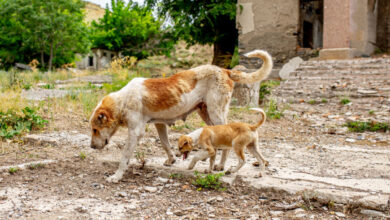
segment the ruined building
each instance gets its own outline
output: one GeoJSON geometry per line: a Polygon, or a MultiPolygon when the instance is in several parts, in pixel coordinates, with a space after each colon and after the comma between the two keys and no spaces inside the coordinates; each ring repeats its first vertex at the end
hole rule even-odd
{"type": "MultiPolygon", "coordinates": [[[[370,55],[377,50],[383,51],[390,49],[390,0],[271,0],[238,0],[237,26],[239,31],[239,48],[241,54],[256,49],[264,49],[270,52],[275,58],[276,65],[284,63],[294,56],[301,56],[307,52],[304,48],[319,49],[319,59],[344,59],[370,55]]],[[[248,68],[256,68],[260,65],[256,59],[250,60],[240,56],[240,63],[248,68]]]]}

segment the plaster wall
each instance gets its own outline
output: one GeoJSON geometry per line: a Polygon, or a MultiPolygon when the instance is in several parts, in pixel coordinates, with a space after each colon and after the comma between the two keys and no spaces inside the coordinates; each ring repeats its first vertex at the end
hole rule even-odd
{"type": "MultiPolygon", "coordinates": [[[[299,0],[238,0],[237,26],[240,34],[239,37],[239,50],[240,54],[257,49],[263,49],[269,51],[274,58],[276,62],[283,62],[292,57],[295,56],[297,44],[297,33],[299,25],[299,0]]],[[[248,68],[258,68],[260,64],[258,60],[250,60],[240,57],[240,64],[245,66],[248,68]]]]}

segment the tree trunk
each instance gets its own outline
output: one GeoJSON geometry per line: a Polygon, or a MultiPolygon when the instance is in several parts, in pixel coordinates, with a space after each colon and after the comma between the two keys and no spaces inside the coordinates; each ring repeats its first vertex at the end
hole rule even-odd
{"type": "Polygon", "coordinates": [[[45,67],[44,56],[44,50],[41,50],[41,65],[43,69],[45,67]]]}
{"type": "Polygon", "coordinates": [[[50,47],[50,56],[49,61],[49,65],[48,69],[49,67],[49,72],[53,71],[52,70],[52,66],[53,54],[53,44],[55,43],[51,42],[50,47]]]}
{"type": "Polygon", "coordinates": [[[232,20],[228,17],[224,16],[220,16],[217,23],[220,25],[216,29],[216,39],[214,43],[214,53],[213,57],[212,64],[219,66],[223,68],[229,68],[231,61],[235,48],[238,43],[238,31],[236,28],[236,24],[235,20],[232,20]]]}

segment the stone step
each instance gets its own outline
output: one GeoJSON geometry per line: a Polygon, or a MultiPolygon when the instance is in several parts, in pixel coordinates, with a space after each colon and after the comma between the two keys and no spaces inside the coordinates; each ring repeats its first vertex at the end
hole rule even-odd
{"type": "Polygon", "coordinates": [[[313,61],[306,61],[303,63],[301,64],[306,65],[322,66],[327,65],[351,65],[358,64],[356,65],[365,64],[389,64],[390,62],[390,58],[368,58],[364,59],[359,59],[339,60],[333,60],[313,61]]]}
{"type": "Polygon", "coordinates": [[[295,71],[290,73],[290,78],[291,76],[310,75],[349,75],[347,74],[356,75],[383,75],[388,77],[389,80],[390,78],[390,69],[386,70],[387,69],[375,70],[298,70],[298,69],[295,71]]]}
{"type": "Polygon", "coordinates": [[[356,70],[363,69],[370,69],[374,70],[381,69],[390,69],[390,63],[388,64],[365,64],[345,65],[319,65],[321,66],[313,65],[308,65],[304,63],[302,64],[301,64],[297,70],[323,70],[348,69],[356,70]]]}

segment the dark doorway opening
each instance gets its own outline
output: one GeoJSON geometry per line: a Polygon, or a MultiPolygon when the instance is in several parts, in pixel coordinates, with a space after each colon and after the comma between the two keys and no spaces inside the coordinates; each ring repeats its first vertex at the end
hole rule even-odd
{"type": "Polygon", "coordinates": [[[88,65],[90,66],[94,66],[93,63],[93,56],[89,56],[89,60],[88,65]]]}
{"type": "Polygon", "coordinates": [[[298,38],[298,44],[300,47],[316,49],[318,48],[322,48],[323,44],[323,0],[300,0],[300,12],[298,38]]]}
{"type": "Polygon", "coordinates": [[[388,0],[378,0],[378,5],[377,26],[377,32],[376,45],[381,52],[390,52],[390,1],[388,0]]]}

